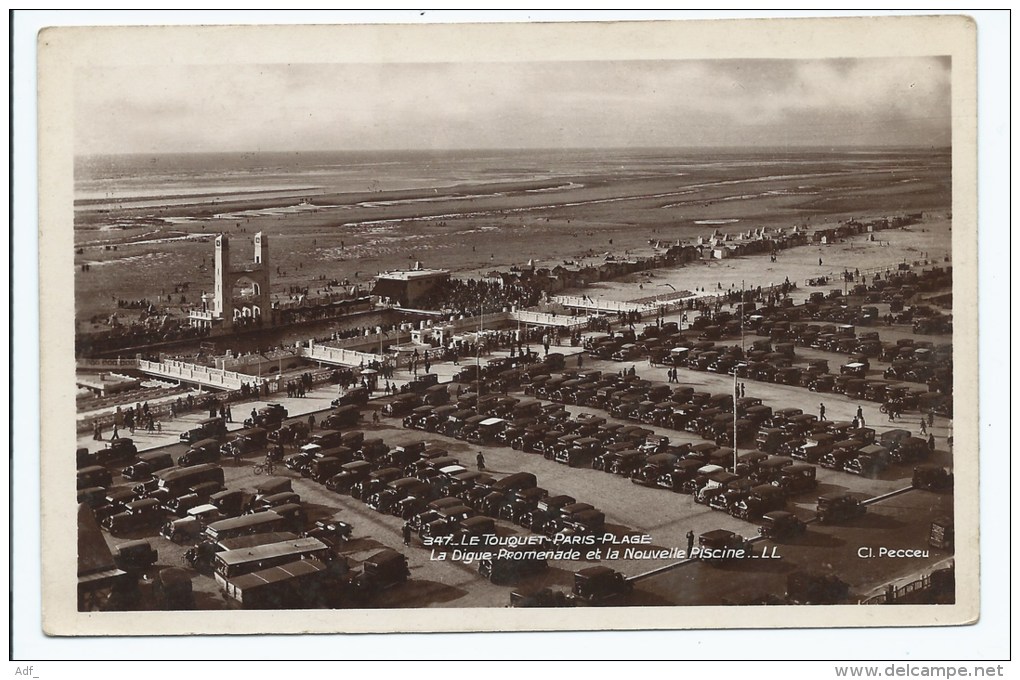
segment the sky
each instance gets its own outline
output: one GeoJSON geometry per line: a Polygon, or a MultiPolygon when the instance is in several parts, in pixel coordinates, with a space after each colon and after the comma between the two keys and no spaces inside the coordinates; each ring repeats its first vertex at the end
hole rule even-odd
{"type": "Polygon", "coordinates": [[[951,140],[949,59],[940,58],[873,58],[863,59],[533,62],[501,63],[153,65],[75,70],[75,154],[256,151],[740,146],[948,146],[951,140]]]}

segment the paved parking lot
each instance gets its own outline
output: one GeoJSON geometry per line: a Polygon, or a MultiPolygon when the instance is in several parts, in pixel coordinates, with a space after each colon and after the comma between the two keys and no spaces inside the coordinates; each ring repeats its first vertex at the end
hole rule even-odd
{"type": "MultiPolygon", "coordinates": [[[[782,596],[788,572],[805,568],[838,573],[861,596],[897,579],[913,577],[946,561],[950,556],[931,549],[923,559],[863,559],[857,555],[860,547],[925,548],[932,520],[952,512],[952,495],[907,490],[869,506],[867,515],[843,526],[812,526],[806,536],[775,546],[778,557],[718,567],[675,559],[601,560],[632,578],[657,570],[656,575],[639,578],[634,593],[618,604],[656,605],[746,602],[765,595],[782,596]]],[[[725,528],[747,537],[757,536],[757,525],[695,503],[691,496],[637,485],[626,478],[587,468],[573,468],[504,446],[476,447],[446,436],[403,429],[399,418],[384,418],[375,425],[370,414],[388,400],[372,400],[359,427],[370,437],[380,437],[391,447],[423,439],[444,448],[469,468],[482,449],[488,472],[497,478],[519,471],[532,472],[550,495],[567,494],[606,513],[606,531],[619,537],[648,534],[651,543],[641,548],[686,548],[686,534],[725,528]]],[[[507,606],[512,588],[552,587],[569,591],[574,571],[594,563],[590,560],[550,563],[550,570],[509,586],[495,586],[478,575],[477,562],[438,558],[415,537],[411,546],[403,546],[400,519],[379,513],[346,495],[337,494],[280,466],[277,475],[291,477],[312,522],[336,516],[354,526],[353,539],[341,548],[352,568],[385,546],[407,554],[412,580],[382,593],[369,607],[507,606]]],[[[773,409],[796,407],[817,416],[819,403],[824,403],[828,420],[852,420],[860,405],[868,426],[880,433],[898,427],[918,432],[918,413],[891,423],[875,403],[850,399],[840,394],[818,394],[803,388],[742,379],[746,396],[760,398],[773,409]]],[[[818,490],[791,498],[788,508],[805,520],[813,517],[818,494],[847,490],[871,499],[910,487],[911,466],[893,466],[874,479],[818,468],[818,490]]],[[[292,419],[314,414],[320,423],[337,391],[334,385],[312,389],[306,398],[285,397],[234,405],[234,420],[242,421],[248,411],[274,401],[285,404],[292,419]]],[[[140,451],[164,446],[176,456],[187,450],[185,444],[167,444],[204,415],[189,414],[163,424],[162,434],[134,433],[140,451]]],[[[715,394],[732,394],[735,382],[729,375],[680,368],[679,383],[715,394]]],[[[622,363],[584,358],[584,367],[614,374],[632,367],[639,377],[665,384],[665,369],[642,360],[622,363]]],[[[260,480],[251,466],[265,454],[252,454],[240,465],[224,460],[226,488],[253,489],[260,480]]],[[[213,609],[232,606],[211,577],[195,575],[196,606],[213,609]]],[[[185,548],[148,533],[159,554],[159,566],[182,566],[185,548]]],[[[946,443],[950,422],[938,417],[932,429],[937,447],[932,462],[952,466],[946,443]]],[[[835,372],[843,359],[839,354],[797,347],[797,360],[826,359],[835,372]]],[[[645,426],[677,443],[703,443],[702,439],[690,433],[645,426]]],[[[632,424],[599,410],[569,406],[570,414],[593,413],[615,423],[632,424]]],[[[521,527],[497,520],[500,535],[526,533],[521,527]]],[[[458,367],[439,363],[435,369],[445,383],[458,367]]],[[[94,449],[98,443],[83,435],[78,444],[94,449]]],[[[885,366],[873,361],[870,375],[879,375],[885,366]]],[[[137,536],[106,538],[111,546],[137,536]]],[[[580,349],[560,347],[568,355],[580,349]]],[[[884,341],[890,329],[880,328],[884,341]]],[[[577,366],[571,357],[566,368],[577,366]]],[[[240,429],[237,421],[227,429],[240,429]]]]}

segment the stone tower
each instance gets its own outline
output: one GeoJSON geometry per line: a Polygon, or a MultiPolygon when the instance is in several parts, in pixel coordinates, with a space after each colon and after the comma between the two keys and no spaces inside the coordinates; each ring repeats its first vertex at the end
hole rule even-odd
{"type": "Polygon", "coordinates": [[[263,317],[263,323],[267,323],[271,318],[270,273],[268,238],[261,232],[254,235],[254,257],[251,263],[233,267],[231,261],[229,237],[222,233],[215,238],[215,274],[213,302],[211,311],[214,317],[228,327],[232,326],[238,318],[254,318],[263,317]],[[243,299],[237,300],[233,297],[234,288],[240,281],[252,284],[243,299]]]}

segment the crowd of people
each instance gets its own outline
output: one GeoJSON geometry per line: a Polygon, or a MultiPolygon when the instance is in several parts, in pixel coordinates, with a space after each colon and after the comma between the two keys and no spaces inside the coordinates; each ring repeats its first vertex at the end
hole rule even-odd
{"type": "Polygon", "coordinates": [[[444,310],[469,316],[481,313],[493,313],[512,307],[530,307],[539,303],[542,297],[542,291],[526,282],[504,285],[499,282],[477,279],[451,279],[436,286],[423,298],[414,305],[423,309],[444,310]]]}

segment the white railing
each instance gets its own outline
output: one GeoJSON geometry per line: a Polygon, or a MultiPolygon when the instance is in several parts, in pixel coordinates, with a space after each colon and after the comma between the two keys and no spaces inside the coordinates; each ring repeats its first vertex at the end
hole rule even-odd
{"type": "Polygon", "coordinates": [[[378,361],[382,358],[379,355],[324,345],[318,345],[310,340],[307,347],[298,348],[299,355],[305,358],[326,363],[351,367],[366,366],[373,361],[378,361]]]}
{"type": "Polygon", "coordinates": [[[547,326],[554,326],[570,328],[581,327],[586,324],[586,319],[574,317],[524,310],[520,310],[509,313],[511,319],[522,323],[547,326]]]}
{"type": "Polygon", "coordinates": [[[622,301],[586,298],[578,296],[554,296],[553,300],[563,306],[596,312],[639,312],[643,313],[652,312],[659,309],[662,305],[644,304],[622,301]]]}
{"type": "Polygon", "coordinates": [[[95,358],[82,358],[77,360],[77,366],[80,368],[112,368],[116,367],[133,368],[138,367],[138,359],[134,358],[103,359],[95,358]]]}
{"type": "Polygon", "coordinates": [[[236,372],[167,359],[162,362],[153,362],[145,360],[138,360],[138,368],[144,372],[163,377],[177,378],[184,381],[197,383],[206,386],[230,390],[239,389],[245,380],[251,380],[253,376],[243,375],[236,372]]]}

